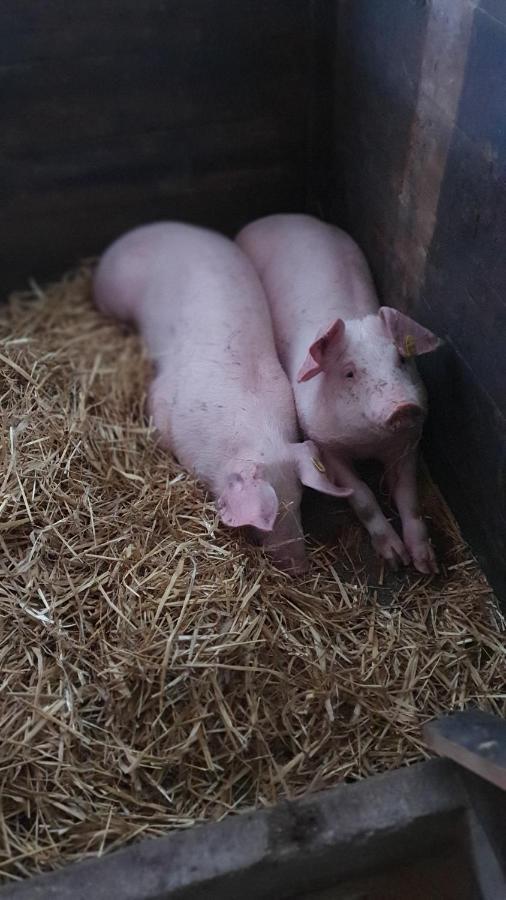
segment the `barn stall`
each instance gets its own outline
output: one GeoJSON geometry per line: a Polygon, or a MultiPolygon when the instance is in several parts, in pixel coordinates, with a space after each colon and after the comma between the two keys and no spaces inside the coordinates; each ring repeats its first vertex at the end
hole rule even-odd
{"type": "MultiPolygon", "coordinates": [[[[2,625],[2,872],[5,896],[75,896],[121,878],[116,897],[175,896],[184,882],[167,880],[223,842],[236,852],[217,866],[233,894],[260,861],[267,876],[250,884],[250,896],[289,896],[357,877],[386,878],[390,897],[412,885],[440,896],[487,895],[481,876],[461,863],[468,836],[463,818],[476,798],[449,764],[419,762],[434,748],[423,727],[441,713],[478,708],[503,717],[506,676],[503,603],[505,594],[504,405],[504,117],[506,19],[499,3],[356,0],[352,2],[179,2],[67,6],[52,0],[41,9],[29,2],[6,3],[2,38],[4,93],[3,297],[10,297],[0,320],[2,398],[1,599],[2,625]],[[387,572],[371,554],[367,538],[344,505],[309,496],[303,511],[311,542],[311,569],[305,579],[280,575],[255,548],[220,526],[206,493],[163,451],[146,422],[143,402],[151,368],[135,335],[101,318],[90,302],[90,274],[94,258],[122,231],[143,222],[165,217],[207,225],[232,235],[250,219],[273,212],[303,210],[344,226],[357,239],[371,263],[381,297],[441,334],[446,346],[423,365],[431,411],[424,442],[423,503],[442,568],[437,578],[387,572]],[[375,841],[346,868],[354,841],[363,842],[359,814],[342,817],[326,845],[341,862],[314,870],[327,820],[318,804],[359,804],[365,818],[376,790],[384,817],[375,841]],[[86,878],[70,867],[37,883],[26,878],[157,836],[89,866],[86,878]],[[303,846],[307,869],[290,877],[278,859],[295,859],[303,846]],[[406,820],[392,824],[387,811],[406,797],[406,820]],[[452,822],[443,838],[419,824],[452,822]],[[279,881],[266,863],[274,853],[279,881]]],[[[210,890],[212,868],[189,877],[185,890],[210,890]]],[[[503,801],[497,787],[487,806],[494,820],[503,801]]]]}

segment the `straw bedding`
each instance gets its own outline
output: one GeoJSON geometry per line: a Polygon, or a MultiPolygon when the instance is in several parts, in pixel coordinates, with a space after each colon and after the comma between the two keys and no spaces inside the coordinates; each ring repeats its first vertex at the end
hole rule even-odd
{"type": "Polygon", "coordinates": [[[332,525],[332,542],[311,545],[312,567],[304,580],[281,575],[239,535],[221,527],[206,492],[161,449],[144,421],[144,398],[149,369],[136,336],[100,318],[91,305],[87,267],[46,290],[15,296],[0,316],[1,454],[0,533],[0,803],[0,874],[12,880],[118,847],[131,839],[184,827],[410,763],[425,756],[420,725],[440,711],[475,705],[503,714],[505,695],[505,627],[488,586],[438,493],[425,481],[426,509],[443,568],[440,576],[429,580],[413,572],[389,575],[371,555],[367,536],[346,510],[321,500],[318,507],[332,525]]]}

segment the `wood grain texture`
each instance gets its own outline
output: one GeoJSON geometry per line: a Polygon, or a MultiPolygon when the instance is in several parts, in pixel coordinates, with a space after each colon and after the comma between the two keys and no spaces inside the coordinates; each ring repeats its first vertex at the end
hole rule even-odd
{"type": "MultiPolygon", "coordinates": [[[[416,103],[428,16],[427,4],[391,0],[336,0],[338,13],[336,57],[334,84],[335,101],[332,126],[334,137],[334,181],[343,188],[337,193],[337,203],[332,199],[326,205],[329,217],[351,231],[363,245],[376,278],[383,287],[387,282],[394,258],[391,250],[403,181],[405,162],[409,152],[413,113],[416,103]]],[[[396,306],[396,297],[390,297],[391,304],[396,306]]]]}
{"type": "Polygon", "coordinates": [[[458,763],[506,792],[506,721],[481,710],[466,710],[432,720],[424,726],[424,737],[429,748],[434,752],[458,763]]]}
{"type": "Polygon", "coordinates": [[[75,264],[81,257],[99,253],[107,243],[125,229],[153,218],[180,218],[232,232],[253,217],[281,209],[299,209],[304,206],[309,50],[309,3],[305,0],[218,0],[135,0],[67,4],[60,0],[36,4],[23,0],[4,0],[0,41],[0,79],[2,90],[1,193],[0,221],[3,237],[2,289],[23,285],[29,276],[42,279],[75,264]]]}
{"type": "Polygon", "coordinates": [[[457,122],[454,129],[438,209],[437,222],[427,262],[422,305],[427,318],[448,339],[447,365],[438,376],[434,367],[426,366],[426,377],[433,396],[433,412],[427,438],[427,450],[433,471],[442,485],[447,484],[447,494],[473,544],[474,549],[501,595],[506,598],[506,299],[504,288],[506,284],[506,135],[501,125],[506,115],[506,28],[477,9],[457,122]]]}

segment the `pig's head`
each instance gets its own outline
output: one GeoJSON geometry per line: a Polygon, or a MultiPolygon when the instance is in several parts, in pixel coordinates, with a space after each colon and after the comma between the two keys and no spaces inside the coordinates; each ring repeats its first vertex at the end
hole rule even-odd
{"type": "Polygon", "coordinates": [[[238,527],[250,526],[253,530],[257,539],[272,557],[275,564],[282,569],[295,572],[304,570],[306,566],[305,545],[300,516],[300,505],[303,485],[337,497],[348,497],[352,491],[334,486],[327,478],[315,446],[310,440],[302,443],[283,445],[272,452],[263,463],[241,462],[234,463],[226,476],[226,484],[217,502],[217,508],[221,519],[227,526],[238,527]]]}
{"type": "Polygon", "coordinates": [[[419,437],[426,413],[426,394],[416,368],[414,357],[436,350],[441,341],[431,332],[393,308],[382,307],[377,314],[346,321],[338,319],[315,339],[298,374],[297,382],[306,382],[318,376],[318,404],[328,417],[329,408],[333,410],[332,421],[323,422],[320,417],[319,438],[331,441],[335,424],[347,443],[367,444],[376,433],[398,433],[419,437]]]}

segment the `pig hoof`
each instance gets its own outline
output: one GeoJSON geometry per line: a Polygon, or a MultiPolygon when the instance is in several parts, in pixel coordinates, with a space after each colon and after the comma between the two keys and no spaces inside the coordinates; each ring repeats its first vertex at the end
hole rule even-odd
{"type": "Polygon", "coordinates": [[[433,549],[428,540],[410,549],[413,563],[418,572],[427,575],[437,574],[439,570],[433,549]]]}
{"type": "Polygon", "coordinates": [[[373,539],[373,546],[379,556],[385,560],[391,569],[396,570],[402,565],[407,566],[411,560],[408,552],[402,541],[392,529],[388,533],[378,536],[373,539]]]}

